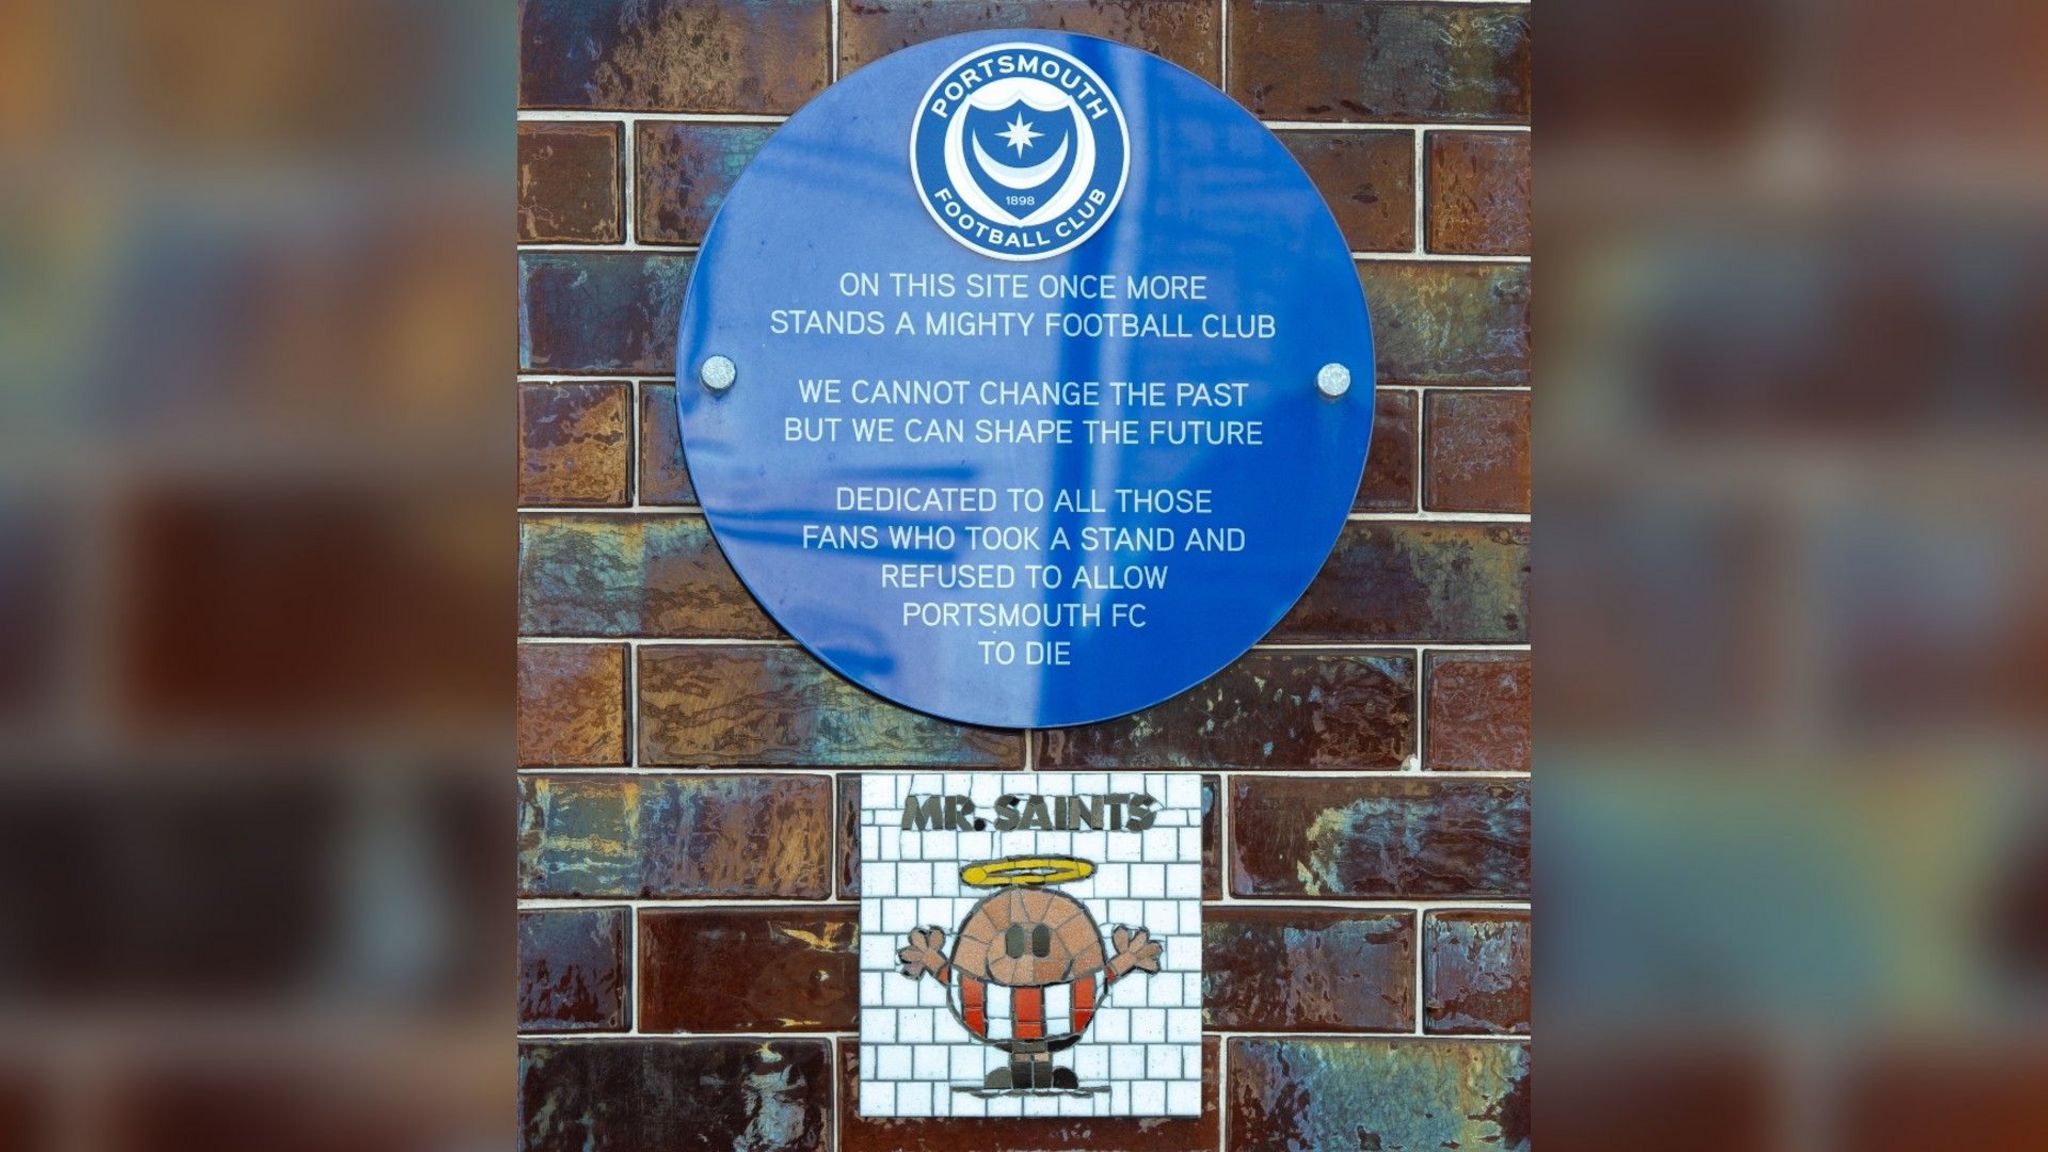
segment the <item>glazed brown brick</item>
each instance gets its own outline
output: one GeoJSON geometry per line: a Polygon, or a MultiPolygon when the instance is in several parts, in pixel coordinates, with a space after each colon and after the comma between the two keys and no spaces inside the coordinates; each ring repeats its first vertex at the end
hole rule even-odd
{"type": "Polygon", "coordinates": [[[830,77],[830,0],[524,0],[519,6],[521,107],[671,112],[775,114],[792,112],[825,87],[830,77]]]}
{"type": "MultiPolygon", "coordinates": [[[[1864,1152],[1915,1152],[1925,1149],[2024,1149],[2040,1145],[2038,1115],[2042,1084],[2048,1084],[2048,1054],[2035,1038],[2014,1029],[1967,1044],[1929,1044],[1924,1037],[1902,1035],[1859,1045],[1837,1088],[1838,1146],[1864,1152]]],[[[1789,1099],[1797,1083],[1778,1065],[1755,1050],[1730,1050],[1723,1054],[1721,1098],[1749,1108],[1734,1114],[1765,1121],[1780,1118],[1800,1105],[1789,1099]],[[1743,1056],[1749,1056],[1748,1097],[1726,1081],[1738,1077],[1743,1056]]],[[[1687,1069],[1673,1068],[1658,1100],[1687,1110],[1702,1093],[1679,1078],[1687,1069]]],[[[1608,1083],[1621,1077],[1603,1068],[1608,1083]]],[[[1769,1146],[1761,1140],[1748,1147],[1769,1146]]]]}
{"type": "Polygon", "coordinates": [[[1403,642],[1478,643],[1521,643],[1527,639],[1528,524],[1352,522],[1344,526],[1334,552],[1302,598],[1266,639],[1272,642],[1369,644],[1403,642]]]}
{"type": "Polygon", "coordinates": [[[1275,133],[1306,171],[1329,206],[1351,250],[1406,252],[1415,247],[1415,140],[1412,132],[1283,130],[1275,133]]]}
{"type": "Polygon", "coordinates": [[[1458,780],[1397,778],[1283,778],[1237,777],[1232,783],[1228,846],[1232,892],[1239,897],[1302,898],[1525,898],[1529,890],[1529,793],[1527,780],[1458,780]]]}
{"type": "Polygon", "coordinates": [[[1413,656],[1403,653],[1354,653],[1254,651],[1202,684],[1149,709],[1102,723],[1039,732],[1039,766],[1050,769],[1118,768],[1375,769],[1402,768],[1415,753],[1416,671],[1413,656]]]}
{"type": "Polygon", "coordinates": [[[521,1152],[640,1152],[651,1149],[747,1149],[751,1152],[819,1152],[829,1146],[831,1109],[830,1044],[821,1039],[631,1039],[530,1042],[520,1045],[518,1065],[518,1139],[521,1152]]]}
{"type": "Polygon", "coordinates": [[[831,890],[833,812],[830,779],[808,774],[747,775],[743,774],[658,776],[522,776],[518,842],[520,895],[531,897],[593,897],[701,899],[825,899],[831,890]]]}
{"type": "Polygon", "coordinates": [[[1531,1144],[1531,1087],[1529,1047],[1514,1042],[1431,1039],[1230,1039],[1227,1127],[1233,1149],[1302,1149],[1375,1148],[1388,1150],[1486,1149],[1490,1152],[1528,1152],[1531,1144]]]}
{"type": "Polygon", "coordinates": [[[528,252],[519,254],[520,371],[532,373],[674,375],[677,329],[694,257],[685,254],[622,252],[528,252]]]}
{"type": "Polygon", "coordinates": [[[528,635],[769,639],[782,635],[730,569],[701,515],[595,516],[531,514],[521,518],[519,561],[521,630],[528,635]]]}
{"type": "Polygon", "coordinates": [[[641,389],[638,472],[638,497],[643,505],[695,505],[697,498],[687,469],[680,433],[674,385],[643,382],[641,389]]]}
{"type": "Polygon", "coordinates": [[[58,1113],[64,1106],[56,1080],[63,1074],[47,1066],[51,1063],[18,1056],[0,1065],[0,1124],[9,1135],[11,1147],[29,1152],[57,1148],[58,1113]]]}
{"type": "MultiPolygon", "coordinates": [[[[122,487],[88,527],[42,492],[0,498],[0,691],[14,708],[71,691],[76,656],[59,650],[81,595],[78,551],[22,556],[12,548],[85,542],[103,532],[119,553],[122,576],[106,587],[95,612],[112,621],[102,691],[125,725],[159,734],[236,729],[284,734],[474,724],[505,697],[501,666],[476,656],[503,640],[497,551],[464,503],[481,491],[452,464],[431,483],[364,462],[362,468],[318,469],[261,482],[208,468],[122,487]],[[41,655],[51,663],[20,667],[41,655]]],[[[326,422],[325,448],[307,438],[303,450],[317,454],[353,440],[339,411],[294,428],[326,422]]],[[[408,422],[454,394],[410,396],[398,404],[408,422]]],[[[267,272],[248,287],[250,308],[279,303],[267,272]]],[[[71,721],[61,707],[36,717],[52,734],[71,721]]],[[[409,305],[390,313],[428,324],[439,318],[409,305]]],[[[422,462],[438,458],[424,436],[413,442],[422,462]]],[[[464,379],[464,393],[481,382],[452,369],[441,381],[464,379]]],[[[473,439],[467,420],[437,426],[473,439]]],[[[504,416],[513,415],[514,387],[505,386],[504,416]]],[[[360,392],[340,401],[340,407],[364,402],[360,392]]],[[[512,444],[470,449],[496,454],[512,444]]]]}
{"type": "Polygon", "coordinates": [[[871,0],[846,6],[841,12],[841,76],[899,49],[955,33],[1003,28],[1053,30],[1088,34],[1124,42],[1163,57],[1215,84],[1220,83],[1220,12],[1209,0],[906,0],[871,0]]]}
{"type": "Polygon", "coordinates": [[[1020,734],[950,724],[889,704],[842,679],[804,651],[791,647],[734,647],[691,646],[641,648],[639,673],[641,758],[645,764],[724,766],[757,765],[1019,767],[1023,758],[1020,734]]]}
{"type": "Polygon", "coordinates": [[[1424,767],[1431,770],[1524,772],[1531,770],[1531,662],[1527,653],[1430,652],[1426,660],[1426,711],[1424,767]]]}
{"type": "MultiPolygon", "coordinates": [[[[0,865],[9,877],[0,980],[17,1003],[76,1004],[113,1001],[167,1005],[176,998],[289,997],[332,985],[335,941],[361,923],[348,863],[364,829],[355,806],[357,785],[382,785],[328,759],[246,749],[200,758],[175,749],[144,749],[139,742],[118,760],[51,760],[19,749],[0,809],[0,865]],[[98,763],[117,775],[79,769],[98,763]]],[[[438,974],[466,962],[502,963],[500,914],[472,915],[477,905],[499,908],[492,869],[439,862],[475,862],[501,835],[450,843],[461,831],[439,818],[455,781],[414,777],[403,788],[405,833],[417,838],[419,873],[433,877],[434,932],[448,932],[440,964],[419,973],[423,994],[438,974]]],[[[491,778],[471,767],[460,782],[491,778]]],[[[491,985],[491,1000],[506,994],[503,985],[491,985]]]]}
{"type": "Polygon", "coordinates": [[[1427,133],[1427,248],[1433,252],[1481,255],[1528,255],[1531,243],[1530,134],[1519,132],[1437,132],[1427,133]]]}
{"type": "Polygon", "coordinates": [[[1530,508],[1531,475],[1530,454],[1530,393],[1433,390],[1425,398],[1424,507],[1440,511],[1527,513],[1530,508]]]}
{"type": "MultiPolygon", "coordinates": [[[[1579,1072],[1546,1083],[1544,1146],[1595,1151],[1653,1148],[1670,1152],[1721,1152],[1730,1148],[1789,1152],[1800,1145],[1784,1140],[1790,1118],[1813,1106],[1797,1081],[1784,1075],[1781,1043],[1761,1029],[1713,1029],[1674,1046],[1666,1037],[1608,1035],[1574,1047],[1568,1058],[1579,1072]]],[[[1929,1148],[2031,1147],[2029,1138],[1954,1141],[1957,1134],[1947,1123],[1925,1134],[1898,1126],[1907,1116],[1874,1114],[1867,1102],[1839,1098],[1830,1106],[1859,1125],[1875,1120],[1879,1131],[1843,1132],[1827,1146],[1864,1152],[1904,1152],[1929,1148]],[[1894,1150],[1872,1136],[1908,1135],[1894,1150]]],[[[1921,1059],[1910,1072],[1910,1085],[1881,1085],[1886,1099],[1902,1103],[1915,1124],[1929,1121],[1928,1075],[1936,1070],[1921,1059]]],[[[1957,1050],[1949,1049],[1935,1058],[1941,1069],[1975,1081],[1981,1070],[1956,1067],[1957,1050]]],[[[2028,1093],[2037,1097],[2039,1078],[2029,1077],[2028,1093]]],[[[1985,1053],[2009,1071],[2002,1054],[1985,1053]]],[[[1914,1043],[1916,1053],[1927,1055],[1925,1043],[1914,1043]]],[[[2015,1116],[2028,1117],[2033,1109],[2021,1108],[2015,1116]]]]}
{"type": "Polygon", "coordinates": [[[636,238],[643,243],[702,244],[713,219],[738,178],[774,131],[773,125],[641,121],[636,130],[635,183],[636,238]]]}
{"type": "Polygon", "coordinates": [[[839,817],[837,851],[838,867],[838,893],[843,898],[858,898],[860,894],[860,844],[859,827],[860,805],[860,775],[846,772],[836,777],[839,817]]]}
{"type": "Polygon", "coordinates": [[[520,122],[517,135],[519,240],[536,243],[617,243],[624,240],[622,198],[623,170],[619,124],[520,122]]]}
{"type": "Polygon", "coordinates": [[[518,498],[523,505],[620,506],[628,502],[628,463],[631,409],[631,386],[618,382],[523,384],[519,390],[519,419],[520,429],[518,498]]]}
{"type": "MultiPolygon", "coordinates": [[[[7,638],[0,646],[0,727],[17,734],[60,722],[56,703],[70,666],[63,654],[65,602],[72,593],[69,558],[78,554],[67,536],[87,529],[48,501],[40,501],[24,492],[0,498],[0,589],[0,635],[7,638]]],[[[163,644],[165,668],[189,666],[189,655],[179,653],[174,628],[163,644]]],[[[173,548],[171,539],[158,544],[159,548],[173,548]]]]}
{"type": "Polygon", "coordinates": [[[1424,924],[1424,987],[1426,1032],[1449,1034],[1527,1034],[1530,1030],[1531,988],[1531,918],[1527,911],[1459,911],[1426,913],[1424,924]]]}
{"type": "Polygon", "coordinates": [[[1362,512],[1402,512],[1415,510],[1417,497],[1417,393],[1391,389],[1377,389],[1375,401],[1375,418],[1366,466],[1352,510],[1362,512]]]}
{"type": "Polygon", "coordinates": [[[1402,3],[1335,0],[1229,0],[1230,94],[1263,118],[1344,121],[1518,122],[1529,118],[1532,65],[1527,5],[1402,3]]]}
{"type": "MultiPolygon", "coordinates": [[[[280,1031],[271,1038],[213,1041],[214,1055],[196,1056],[193,1043],[153,1043],[131,1031],[107,1042],[108,1056],[95,1059],[87,1088],[50,1053],[15,1055],[14,1063],[33,1061],[36,1078],[21,1087],[38,1091],[42,1115],[20,1116],[0,1097],[0,1113],[10,1152],[55,1152],[79,1146],[128,1152],[348,1152],[459,1147],[474,1140],[485,1113],[471,1103],[490,1090],[472,1050],[424,1009],[398,1023],[397,1010],[369,1008],[363,995],[336,992],[335,1007],[315,1009],[335,1022],[280,1031]],[[383,1028],[409,1029],[409,1042],[370,1039],[383,1028]],[[331,1037],[353,1034],[340,1044],[310,1039],[314,1030],[331,1037]],[[92,1138],[71,1136],[88,1125],[92,1138]]],[[[162,1004],[192,996],[167,989],[162,1004]]]]}
{"type": "Polygon", "coordinates": [[[858,913],[853,907],[786,908],[646,909],[639,915],[640,1029],[647,1032],[851,1031],[858,1027],[858,913]]]}
{"type": "Polygon", "coordinates": [[[519,1007],[518,1026],[521,1031],[623,1031],[628,1027],[627,1002],[630,985],[626,961],[629,908],[523,910],[518,917],[519,1007]]]}
{"type": "Polygon", "coordinates": [[[625,663],[628,650],[622,645],[520,645],[516,737],[518,763],[522,766],[614,766],[626,763],[625,663]]]}
{"type": "Polygon", "coordinates": [[[1217,1038],[1203,1038],[1203,1109],[1200,1117],[1146,1118],[867,1118],[859,1115],[858,1043],[840,1043],[839,1152],[1016,1152],[1023,1149],[1059,1149],[1065,1152],[1213,1152],[1219,1145],[1217,1038]]]}
{"type": "Polygon", "coordinates": [[[1203,997],[1205,1027],[1223,1031],[1412,1031],[1414,1026],[1415,941],[1413,913],[1226,907],[1206,909],[1202,925],[1204,946],[1203,997]]]}
{"type": "Polygon", "coordinates": [[[1371,260],[1357,262],[1371,311],[1379,383],[1393,385],[1527,386],[1531,381],[1529,265],[1371,260]]]}

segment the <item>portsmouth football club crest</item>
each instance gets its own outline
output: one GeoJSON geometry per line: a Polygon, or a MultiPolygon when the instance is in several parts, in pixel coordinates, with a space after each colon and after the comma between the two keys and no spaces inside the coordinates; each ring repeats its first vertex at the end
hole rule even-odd
{"type": "Polygon", "coordinates": [[[985,47],[961,58],[943,70],[919,105],[911,134],[910,160],[913,179],[927,210],[946,233],[968,248],[999,259],[1024,262],[1059,255],[1083,243],[1107,221],[1121,197],[1129,167],[1128,128],[1116,96],[1095,72],[1067,53],[1044,45],[1018,42],[985,47]]]}

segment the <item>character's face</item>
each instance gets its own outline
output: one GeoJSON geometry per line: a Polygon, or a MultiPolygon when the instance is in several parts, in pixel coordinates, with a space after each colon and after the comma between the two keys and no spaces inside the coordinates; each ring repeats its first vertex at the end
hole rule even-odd
{"type": "Polygon", "coordinates": [[[960,928],[951,963],[963,973],[997,984],[1012,986],[1050,985],[1076,979],[1104,967],[1105,958],[1099,929],[1085,907],[1075,899],[1054,891],[1018,886],[995,893],[978,904],[960,928]]]}

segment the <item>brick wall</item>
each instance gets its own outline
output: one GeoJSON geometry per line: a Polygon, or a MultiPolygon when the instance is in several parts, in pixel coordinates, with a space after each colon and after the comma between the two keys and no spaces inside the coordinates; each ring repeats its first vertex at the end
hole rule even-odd
{"type": "Polygon", "coordinates": [[[1045,0],[837,4],[824,0],[525,0],[520,10],[519,235],[519,684],[520,1112],[523,1148],[1182,1148],[1526,1146],[1529,1108],[1529,11],[1525,4],[1380,0],[1045,0]],[[788,641],[742,589],[705,529],[680,451],[672,391],[675,321],[696,248],[728,188],[779,121],[839,76],[902,46],[951,32],[998,26],[1059,28],[1123,39],[1197,71],[1272,125],[1321,188],[1352,246],[1374,314],[1379,388],[1372,458],[1346,529],[1319,580],[1262,645],[1203,686],[1139,715],[1077,729],[1023,733],[968,729],[900,710],[844,683],[788,641]],[[1197,1120],[875,1121],[854,1116],[858,866],[849,837],[860,769],[906,767],[1197,769],[1205,773],[1205,1110],[1197,1120]]]}

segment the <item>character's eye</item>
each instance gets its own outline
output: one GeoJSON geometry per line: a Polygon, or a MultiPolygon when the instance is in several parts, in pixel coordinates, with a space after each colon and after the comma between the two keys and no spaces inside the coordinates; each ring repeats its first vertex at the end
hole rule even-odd
{"type": "Polygon", "coordinates": [[[1040,924],[1034,928],[1032,934],[1032,950],[1035,957],[1044,958],[1050,956],[1051,934],[1048,926],[1040,924]]]}
{"type": "Polygon", "coordinates": [[[1018,958],[1025,954],[1026,947],[1026,934],[1022,925],[1011,925],[1008,929],[1005,936],[1005,949],[1008,956],[1012,958],[1018,958]]]}

